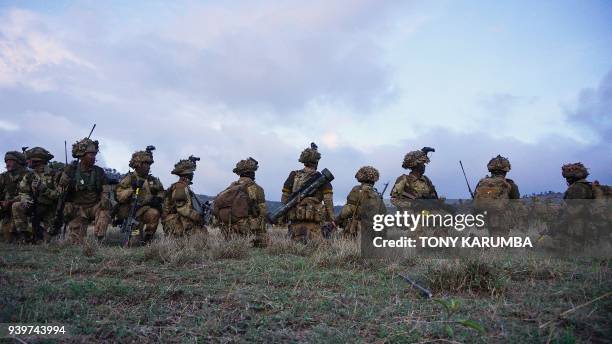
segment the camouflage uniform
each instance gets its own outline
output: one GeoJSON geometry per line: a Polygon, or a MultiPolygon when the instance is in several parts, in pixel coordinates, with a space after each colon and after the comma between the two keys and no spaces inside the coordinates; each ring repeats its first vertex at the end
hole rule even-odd
{"type": "Polygon", "coordinates": [[[117,217],[120,221],[124,221],[128,216],[133,200],[134,190],[142,183],[138,196],[138,203],[139,207],[136,211],[135,217],[139,224],[134,227],[131,238],[137,238],[142,237],[146,243],[154,237],[160,220],[164,195],[164,189],[162,184],[158,178],[148,174],[141,176],[137,170],[141,164],[153,164],[154,162],[151,149],[144,151],[138,151],[133,154],[128,166],[136,170],[127,174],[118,184],[115,190],[115,197],[118,203],[117,217]]]}
{"type": "Polygon", "coordinates": [[[0,202],[3,202],[0,205],[0,229],[2,233],[3,240],[7,242],[12,241],[15,231],[14,221],[12,215],[12,205],[19,200],[19,184],[27,172],[25,168],[26,161],[24,156],[21,152],[11,151],[5,154],[5,161],[7,164],[7,171],[0,174],[0,202]],[[8,166],[10,160],[14,166],[10,172],[8,166]]]}
{"type": "Polygon", "coordinates": [[[584,200],[595,199],[592,184],[586,180],[589,174],[586,167],[582,163],[578,163],[566,164],[562,166],[562,175],[566,180],[568,184],[568,188],[565,192],[563,197],[566,201],[562,208],[560,229],[559,234],[559,240],[572,247],[576,248],[585,244],[596,230],[591,212],[594,204],[587,204],[584,200]]]}
{"type": "Polygon", "coordinates": [[[56,172],[47,163],[54,157],[46,149],[39,147],[35,147],[25,152],[26,158],[33,170],[29,172],[24,176],[19,185],[20,197],[20,202],[13,203],[13,215],[17,231],[27,238],[25,240],[34,239],[38,239],[33,237],[33,232],[39,229],[28,227],[28,216],[34,216],[34,214],[29,214],[33,211],[32,206],[36,201],[36,215],[40,222],[42,233],[36,234],[43,234],[45,239],[48,240],[52,234],[53,221],[55,216],[56,204],[59,194],[55,184],[56,172]]]}
{"type": "Polygon", "coordinates": [[[382,195],[378,192],[374,186],[375,182],[379,180],[379,174],[378,170],[371,166],[363,166],[357,172],[355,177],[361,184],[353,187],[347,197],[347,201],[336,218],[336,223],[344,229],[342,234],[346,236],[355,237],[358,233],[362,233],[362,220],[366,213],[386,214],[386,207],[382,199],[382,195]]]}
{"type": "MultiPolygon", "coordinates": [[[[309,239],[323,239],[321,227],[324,222],[333,222],[334,218],[333,203],[333,192],[331,183],[327,183],[311,196],[303,199],[294,207],[287,214],[289,233],[292,239],[300,241],[305,241],[309,239]]],[[[285,182],[282,191],[281,202],[285,204],[288,202],[291,195],[299,190],[315,175],[317,166],[321,156],[316,146],[313,142],[310,148],[305,149],[301,154],[298,161],[305,165],[304,169],[291,172],[285,182]]]]}
{"type": "Polygon", "coordinates": [[[408,175],[405,174],[398,177],[391,192],[391,203],[401,211],[409,209],[414,209],[414,200],[425,199],[439,199],[435,187],[429,178],[423,174],[425,165],[431,161],[424,150],[412,151],[406,154],[402,166],[405,169],[412,169],[408,175]]]}
{"type": "Polygon", "coordinates": [[[220,223],[221,227],[221,231],[226,239],[233,235],[245,236],[254,234],[255,238],[253,242],[254,246],[266,246],[268,239],[266,229],[266,218],[267,210],[265,200],[265,194],[263,188],[254,181],[255,176],[255,172],[258,168],[258,162],[254,159],[249,157],[248,159],[239,161],[233,171],[236,174],[240,176],[238,180],[232,183],[226,190],[240,185],[247,192],[249,207],[247,217],[241,218],[232,223],[220,223]]]}
{"type": "Polygon", "coordinates": [[[209,233],[204,225],[204,220],[198,212],[193,209],[192,200],[196,196],[189,187],[192,183],[193,174],[196,168],[195,162],[188,160],[180,160],[175,166],[171,173],[180,177],[179,181],[173,184],[167,189],[163,205],[162,218],[163,229],[166,235],[179,236],[190,235],[200,232],[205,234],[209,233]]]}
{"type": "MultiPolygon", "coordinates": [[[[68,193],[64,213],[64,217],[67,224],[71,242],[76,243],[81,242],[86,237],[88,226],[93,223],[96,237],[100,240],[104,237],[111,220],[110,214],[111,206],[108,182],[104,170],[96,164],[86,168],[82,160],[77,160],[65,168],[60,177],[58,185],[62,193],[65,189],[68,193]]],[[[72,157],[82,159],[86,154],[91,153],[98,154],[98,142],[86,138],[72,145],[72,157]]]]}
{"type": "Polygon", "coordinates": [[[487,167],[491,175],[481,179],[478,183],[474,191],[476,208],[480,211],[487,211],[487,218],[485,221],[491,236],[508,236],[511,226],[527,211],[519,207],[519,202],[512,204],[506,200],[513,199],[515,200],[520,199],[520,194],[517,184],[512,180],[505,177],[511,168],[511,164],[507,158],[498,155],[490,160],[487,167]]]}

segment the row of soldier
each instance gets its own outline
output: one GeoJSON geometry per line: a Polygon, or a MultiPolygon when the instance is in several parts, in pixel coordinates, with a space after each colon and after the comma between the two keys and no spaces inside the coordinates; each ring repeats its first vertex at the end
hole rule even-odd
{"type": "MultiPolygon", "coordinates": [[[[160,220],[166,235],[182,236],[200,232],[207,233],[205,216],[195,203],[199,202],[190,187],[196,168],[196,159],[184,159],[176,163],[172,172],[179,179],[166,190],[158,178],[150,174],[154,147],[133,153],[129,166],[133,169],[118,182],[112,196],[104,170],[95,164],[99,146],[98,141],[85,138],[72,145],[72,155],[76,160],[61,171],[53,170],[48,164],[54,156],[44,148],[34,147],[21,153],[14,151],[5,154],[6,171],[0,175],[0,205],[2,230],[5,240],[33,242],[39,229],[46,241],[58,234],[58,200],[64,197],[66,201],[61,210],[61,219],[71,241],[77,243],[85,238],[88,226],[93,225],[96,238],[103,241],[111,222],[122,223],[127,218],[137,190],[138,206],[134,215],[138,225],[133,228],[132,241],[148,242],[154,239],[160,220]],[[112,204],[113,195],[117,205],[112,204]]],[[[300,198],[284,217],[283,221],[288,224],[290,237],[302,241],[324,237],[326,229],[340,227],[346,235],[354,236],[360,231],[358,219],[366,206],[385,213],[386,208],[381,195],[373,185],[379,180],[379,173],[374,167],[364,166],[357,171],[355,177],[360,184],[351,190],[343,207],[338,216],[334,216],[332,184],[327,182],[310,194],[300,198]]],[[[254,181],[258,163],[253,157],[237,162],[233,171],[240,177],[216,197],[213,209],[215,221],[226,238],[232,235],[253,235],[255,246],[265,246],[267,241],[266,225],[269,219],[266,207],[264,189],[254,181]]],[[[391,192],[391,203],[399,209],[408,209],[413,200],[438,198],[435,186],[425,174],[425,167],[430,161],[427,153],[434,150],[427,147],[405,154],[402,167],[411,171],[397,178],[391,192]]],[[[488,199],[519,199],[520,195],[517,184],[505,177],[511,168],[509,160],[498,155],[486,165],[491,174],[480,180],[472,197],[488,199]]],[[[321,155],[315,143],[301,152],[299,160],[305,167],[290,173],[282,188],[281,202],[286,203],[320,175],[317,169],[321,155]]],[[[592,184],[586,180],[588,172],[581,163],[563,165],[562,174],[569,186],[563,198],[595,199],[592,184]]],[[[489,228],[499,235],[507,235],[507,228],[489,228]]]]}

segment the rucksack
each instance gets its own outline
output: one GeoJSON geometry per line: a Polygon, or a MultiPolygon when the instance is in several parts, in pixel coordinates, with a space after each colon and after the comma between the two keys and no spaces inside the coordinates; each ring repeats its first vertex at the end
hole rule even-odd
{"type": "Polygon", "coordinates": [[[512,186],[503,178],[486,177],[480,181],[476,188],[474,197],[476,206],[481,209],[500,210],[506,207],[507,200],[509,200],[512,186]]]}
{"type": "Polygon", "coordinates": [[[234,182],[227,188],[216,196],[213,207],[213,213],[222,223],[227,224],[235,223],[238,220],[249,217],[251,206],[251,201],[248,194],[247,185],[236,182],[234,182]]]}

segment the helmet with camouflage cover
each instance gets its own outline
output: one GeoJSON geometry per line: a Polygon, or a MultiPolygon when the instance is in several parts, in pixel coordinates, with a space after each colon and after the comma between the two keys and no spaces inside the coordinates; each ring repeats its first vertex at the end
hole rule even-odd
{"type": "Polygon", "coordinates": [[[576,162],[578,163],[572,163],[566,164],[562,166],[562,176],[565,178],[571,178],[582,179],[586,178],[589,174],[587,168],[580,162],[576,162]]]}
{"type": "Polygon", "coordinates": [[[487,167],[490,172],[509,172],[511,168],[511,165],[508,159],[499,155],[497,155],[497,156],[493,158],[488,162],[487,167]]]}
{"type": "Polygon", "coordinates": [[[138,151],[134,153],[133,154],[129,163],[129,167],[134,168],[136,168],[137,165],[141,163],[145,163],[152,164],[154,163],[152,150],[156,150],[154,146],[147,146],[146,150],[142,151],[138,151]]]}
{"type": "Polygon", "coordinates": [[[405,155],[402,166],[405,169],[410,169],[414,168],[420,164],[426,164],[430,162],[430,160],[426,153],[430,152],[434,152],[435,150],[429,147],[425,147],[420,150],[410,152],[405,155]]]}
{"type": "Polygon", "coordinates": [[[362,166],[357,172],[355,176],[355,177],[359,182],[364,183],[374,183],[379,180],[379,171],[375,168],[371,166],[362,166]]]}
{"type": "Polygon", "coordinates": [[[22,152],[14,151],[8,151],[10,152],[6,152],[4,160],[6,163],[9,159],[10,160],[16,161],[19,165],[23,165],[22,166],[26,164],[26,160],[25,156],[22,152]]]}
{"type": "Polygon", "coordinates": [[[313,142],[312,142],[309,148],[307,148],[301,152],[300,157],[298,161],[304,164],[317,164],[321,157],[321,155],[318,151],[318,146],[313,142]]]}
{"type": "Polygon", "coordinates": [[[185,159],[181,160],[174,165],[174,169],[171,172],[171,173],[179,176],[186,175],[193,173],[196,169],[196,163],[199,159],[192,156],[191,156],[187,159],[185,159]]]}
{"type": "Polygon", "coordinates": [[[47,150],[41,147],[35,147],[25,151],[25,154],[26,160],[41,161],[47,162],[54,158],[54,155],[53,155],[47,150]]]}
{"type": "Polygon", "coordinates": [[[88,138],[85,138],[79,141],[78,141],[72,145],[72,156],[75,158],[79,158],[83,157],[87,153],[97,153],[98,151],[99,144],[97,140],[92,140],[88,138]]]}
{"type": "Polygon", "coordinates": [[[250,156],[249,158],[245,160],[241,160],[237,163],[235,169],[234,167],[233,172],[239,175],[250,172],[255,172],[258,168],[258,161],[254,159],[250,156]]]}

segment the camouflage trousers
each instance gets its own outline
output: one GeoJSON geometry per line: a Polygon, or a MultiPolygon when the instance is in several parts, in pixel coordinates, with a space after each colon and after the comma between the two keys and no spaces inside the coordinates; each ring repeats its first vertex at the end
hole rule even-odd
{"type": "MultiPolygon", "coordinates": [[[[154,237],[158,226],[161,215],[159,210],[155,208],[148,206],[143,206],[137,210],[135,215],[136,219],[139,223],[137,226],[135,226],[132,232],[132,237],[140,237],[141,230],[145,239],[154,237]]],[[[120,206],[117,214],[118,219],[122,221],[126,219],[129,215],[130,205],[125,204],[120,206]]]]}
{"type": "Polygon", "coordinates": [[[198,233],[208,234],[208,229],[204,225],[197,222],[189,218],[176,213],[166,215],[162,221],[164,233],[168,236],[180,237],[185,236],[192,235],[198,233]]]}
{"type": "Polygon", "coordinates": [[[14,233],[16,232],[14,222],[12,216],[9,215],[11,214],[4,214],[2,218],[0,220],[0,229],[2,233],[2,238],[4,242],[11,242],[13,238],[14,233]]]}
{"type": "Polygon", "coordinates": [[[111,221],[110,210],[105,207],[102,207],[100,203],[93,205],[79,205],[71,203],[67,203],[64,210],[64,216],[66,221],[68,221],[67,227],[70,237],[71,242],[76,243],[81,243],[87,234],[87,229],[89,225],[93,223],[94,227],[94,232],[97,237],[104,237],[111,221]]]}
{"type": "Polygon", "coordinates": [[[290,236],[292,240],[302,242],[307,242],[312,240],[319,241],[324,240],[321,229],[321,224],[317,222],[292,222],[288,227],[288,231],[290,236]]]}
{"type": "MultiPolygon", "coordinates": [[[[15,202],[12,207],[12,213],[16,231],[26,233],[32,234],[34,230],[29,224],[30,210],[25,202],[15,202]]],[[[43,232],[46,237],[50,236],[52,230],[53,222],[55,215],[55,207],[52,205],[47,205],[39,204],[36,209],[38,218],[40,219],[40,224],[43,228],[43,232]]]]}
{"type": "Polygon", "coordinates": [[[268,241],[268,235],[265,228],[265,219],[258,217],[256,218],[247,218],[239,220],[231,224],[221,224],[220,229],[225,239],[227,240],[233,236],[247,236],[252,235],[255,237],[252,242],[255,247],[263,247],[267,245],[268,241]]]}

